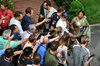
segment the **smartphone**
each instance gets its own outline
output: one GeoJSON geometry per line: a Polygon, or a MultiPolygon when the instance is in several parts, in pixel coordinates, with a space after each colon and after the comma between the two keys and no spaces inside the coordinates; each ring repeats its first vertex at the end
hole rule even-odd
{"type": "Polygon", "coordinates": [[[54,31],[55,30],[50,31],[50,35],[51,35],[55,32],[54,31]]]}
{"type": "Polygon", "coordinates": [[[36,14],[39,16],[40,16],[40,14],[36,14]]]}
{"type": "Polygon", "coordinates": [[[89,58],[90,60],[90,58],[95,56],[93,53],[89,58]]]}
{"type": "Polygon", "coordinates": [[[62,58],[62,62],[65,61],[65,58],[62,58]]]}
{"type": "Polygon", "coordinates": [[[13,32],[9,35],[12,36],[14,33],[13,32]]]}

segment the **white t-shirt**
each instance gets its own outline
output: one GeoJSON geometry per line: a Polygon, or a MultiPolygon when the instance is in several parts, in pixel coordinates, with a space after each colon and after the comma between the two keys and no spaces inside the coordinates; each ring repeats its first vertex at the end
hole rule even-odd
{"type": "MultiPolygon", "coordinates": [[[[21,36],[22,40],[26,39],[27,37],[28,39],[31,34],[32,36],[32,33],[28,31],[24,31],[22,35],[21,36]]],[[[20,45],[22,46],[21,47],[23,48],[25,43],[24,43],[20,45]]]]}
{"type": "Polygon", "coordinates": [[[56,26],[56,27],[60,27],[58,26],[62,27],[62,30],[67,32],[68,34],[69,32],[67,28],[66,29],[67,25],[66,21],[64,21],[60,18],[57,23],[56,26]]]}
{"type": "MultiPolygon", "coordinates": [[[[47,10],[45,8],[44,11],[45,18],[50,18],[53,13],[58,11],[54,8],[52,6],[50,10],[47,14],[47,10]]],[[[47,29],[49,29],[49,23],[45,23],[46,30],[47,29]]]]}
{"type": "Polygon", "coordinates": [[[23,31],[22,29],[21,22],[15,19],[15,17],[13,17],[10,21],[10,25],[14,24],[18,27],[19,31],[19,34],[22,35],[23,31]]]}

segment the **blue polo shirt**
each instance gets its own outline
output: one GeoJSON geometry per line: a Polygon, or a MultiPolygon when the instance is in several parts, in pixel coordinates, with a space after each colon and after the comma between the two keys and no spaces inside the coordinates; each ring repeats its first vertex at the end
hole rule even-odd
{"type": "MultiPolygon", "coordinates": [[[[44,66],[44,60],[45,54],[47,47],[42,44],[39,44],[38,47],[37,53],[40,54],[42,59],[41,60],[40,65],[43,66],[44,66]]],[[[47,46],[50,42],[50,39],[47,44],[47,46]]]]}
{"type": "Polygon", "coordinates": [[[31,19],[29,16],[25,15],[22,20],[22,28],[24,31],[28,30],[28,26],[31,24],[35,24],[31,19]]]}
{"type": "Polygon", "coordinates": [[[0,50],[0,58],[3,53],[4,55],[5,49],[1,49],[3,50],[0,50]]]}
{"type": "Polygon", "coordinates": [[[60,18],[57,14],[57,12],[56,12],[52,14],[51,19],[51,23],[50,21],[51,25],[52,26],[55,28],[56,28],[56,24],[57,22],[60,18]]]}

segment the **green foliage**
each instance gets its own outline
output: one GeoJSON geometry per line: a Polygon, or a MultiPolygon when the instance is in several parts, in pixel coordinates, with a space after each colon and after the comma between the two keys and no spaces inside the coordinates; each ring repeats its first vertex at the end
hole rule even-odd
{"type": "Polygon", "coordinates": [[[59,6],[64,6],[65,7],[68,14],[68,19],[70,22],[73,18],[73,17],[77,16],[79,11],[82,10],[84,10],[84,8],[81,2],[79,1],[81,0],[55,0],[56,4],[59,6]]]}
{"type": "Polygon", "coordinates": [[[87,16],[87,19],[90,24],[93,24],[100,23],[100,17],[99,19],[100,13],[100,0],[55,0],[56,4],[59,6],[64,6],[66,8],[68,15],[68,20],[71,21],[73,17],[75,17],[78,13],[78,11],[83,10],[85,11],[85,15],[87,16]],[[70,2],[71,2],[71,3],[70,4],[70,2]]]}
{"type": "Polygon", "coordinates": [[[69,13],[68,20],[71,21],[73,17],[77,16],[79,11],[82,10],[84,10],[84,8],[81,2],[77,0],[75,1],[73,1],[70,5],[70,7],[68,11],[69,11],[68,15],[69,13]]]}
{"type": "Polygon", "coordinates": [[[83,0],[83,6],[85,7],[84,10],[87,17],[88,22],[91,24],[93,24],[100,23],[100,16],[99,18],[100,14],[100,0],[83,0]]]}
{"type": "Polygon", "coordinates": [[[8,8],[9,9],[13,12],[14,12],[13,7],[14,6],[16,5],[12,3],[14,2],[11,2],[11,0],[0,0],[0,9],[1,7],[1,3],[4,2],[8,2],[9,5],[8,8]]]}

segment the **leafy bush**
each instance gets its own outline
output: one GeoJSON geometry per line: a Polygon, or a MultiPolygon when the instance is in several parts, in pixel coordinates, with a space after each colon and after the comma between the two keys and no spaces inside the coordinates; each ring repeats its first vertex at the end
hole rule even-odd
{"type": "Polygon", "coordinates": [[[13,12],[14,12],[13,7],[14,6],[16,5],[12,3],[14,2],[11,2],[11,0],[0,0],[0,9],[1,7],[1,3],[4,2],[8,2],[9,5],[8,8],[9,9],[13,12]]]}
{"type": "Polygon", "coordinates": [[[68,15],[69,14],[68,18],[70,22],[71,21],[73,17],[77,16],[79,11],[82,10],[84,10],[84,8],[81,2],[77,0],[75,1],[73,1],[70,5],[70,7],[68,11],[69,11],[68,15]]]}

